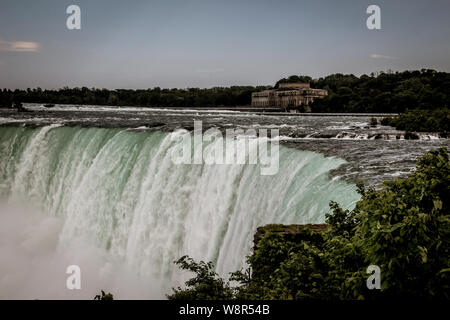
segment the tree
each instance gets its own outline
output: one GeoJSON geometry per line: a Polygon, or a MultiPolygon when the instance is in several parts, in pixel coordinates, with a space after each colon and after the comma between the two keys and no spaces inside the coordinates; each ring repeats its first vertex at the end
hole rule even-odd
{"type": "Polygon", "coordinates": [[[176,300],[210,300],[217,299],[224,300],[232,298],[232,291],[229,285],[221,278],[217,274],[214,270],[214,266],[211,262],[207,263],[203,262],[204,261],[196,262],[187,256],[184,256],[175,262],[180,268],[194,273],[195,277],[190,279],[186,283],[187,288],[185,289],[180,288],[176,289],[173,289],[173,294],[168,296],[169,299],[176,300]]]}
{"type": "Polygon", "coordinates": [[[101,291],[101,295],[96,295],[94,298],[94,300],[114,300],[114,298],[112,294],[110,293],[106,294],[102,289],[101,291]]]}

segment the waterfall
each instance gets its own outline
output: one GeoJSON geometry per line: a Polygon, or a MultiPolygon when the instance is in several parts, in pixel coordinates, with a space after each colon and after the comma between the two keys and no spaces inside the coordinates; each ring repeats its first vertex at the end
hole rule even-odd
{"type": "MultiPolygon", "coordinates": [[[[172,262],[185,254],[195,258],[216,263],[216,271],[223,276],[242,267],[246,257],[251,251],[253,237],[256,227],[271,223],[322,223],[330,200],[338,201],[344,208],[352,208],[359,197],[355,191],[355,186],[338,179],[329,179],[328,172],[346,162],[341,159],[281,146],[279,150],[279,172],[274,175],[261,175],[259,165],[250,164],[218,165],[200,164],[190,165],[173,163],[171,156],[179,141],[174,141],[169,133],[156,131],[71,127],[53,125],[37,128],[15,127],[0,127],[0,198],[3,203],[0,207],[0,220],[11,215],[11,206],[25,206],[45,217],[59,221],[50,228],[54,234],[52,249],[76,264],[76,255],[71,255],[70,249],[76,245],[83,252],[90,251],[94,257],[85,260],[100,260],[91,270],[101,269],[100,274],[120,274],[122,269],[141,279],[148,279],[152,289],[146,298],[164,298],[164,293],[170,293],[170,288],[181,284],[189,275],[182,274],[172,262]]],[[[117,281],[112,284],[104,282],[119,298],[135,297],[117,281]]],[[[85,298],[100,289],[95,282],[96,276],[92,275],[87,287],[92,287],[85,298]]],[[[207,143],[203,152],[208,153],[214,141],[207,143]]],[[[5,243],[0,253],[9,252],[5,243]]],[[[23,288],[15,294],[19,297],[23,296],[23,288]]],[[[0,269],[0,280],[4,274],[5,270],[0,269]]],[[[33,235],[27,232],[27,239],[33,235]]],[[[53,291],[46,296],[52,297],[53,291]]]]}

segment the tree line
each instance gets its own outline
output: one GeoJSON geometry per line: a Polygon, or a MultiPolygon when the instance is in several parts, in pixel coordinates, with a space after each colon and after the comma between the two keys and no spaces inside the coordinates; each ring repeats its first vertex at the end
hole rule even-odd
{"type": "Polygon", "coordinates": [[[71,104],[79,105],[83,104],[94,105],[128,106],[151,107],[221,107],[243,106],[251,104],[251,93],[264,89],[267,87],[238,86],[232,86],[230,87],[217,87],[205,89],[196,88],[178,89],[162,89],[158,87],[146,89],[140,89],[136,90],[128,89],[117,89],[113,90],[83,87],[81,88],[70,88],[66,87],[56,90],[44,90],[40,88],[21,90],[10,90],[6,89],[0,90],[0,106],[6,107],[10,107],[15,103],[38,103],[71,104]]]}
{"type": "Polygon", "coordinates": [[[293,76],[279,80],[276,84],[287,82],[305,82],[310,83],[311,87],[328,90],[328,96],[322,99],[316,99],[311,106],[312,112],[347,112],[370,113],[401,113],[407,110],[420,109],[430,110],[450,107],[450,73],[436,71],[429,69],[423,69],[414,71],[394,72],[390,71],[375,73],[358,77],[352,74],[333,74],[322,78],[316,79],[306,76],[293,76]]]}
{"type": "Polygon", "coordinates": [[[275,87],[284,82],[301,82],[310,83],[311,87],[328,90],[328,96],[322,99],[316,99],[311,106],[312,112],[355,112],[368,113],[372,112],[391,113],[401,113],[407,110],[420,109],[430,110],[450,107],[450,73],[443,72],[427,69],[412,71],[374,73],[358,77],[352,74],[334,74],[316,79],[306,76],[295,75],[281,79],[273,86],[244,86],[216,87],[204,89],[197,88],[177,89],[162,89],[158,87],[147,89],[117,89],[113,90],[83,87],[79,88],[70,88],[66,87],[56,90],[44,90],[40,88],[21,90],[12,90],[6,89],[0,90],[0,106],[9,107],[16,102],[67,104],[80,104],[126,106],[157,107],[218,107],[247,106],[251,104],[251,93],[275,87]]]}

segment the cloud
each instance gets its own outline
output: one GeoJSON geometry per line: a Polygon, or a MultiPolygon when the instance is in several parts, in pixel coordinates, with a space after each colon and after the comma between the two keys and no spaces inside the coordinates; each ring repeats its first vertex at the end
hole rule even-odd
{"type": "Polygon", "coordinates": [[[396,59],[395,57],[384,55],[376,54],[372,54],[371,53],[370,58],[377,59],[396,59]]]}
{"type": "Polygon", "coordinates": [[[0,51],[19,52],[35,52],[39,50],[40,46],[40,44],[36,42],[20,41],[16,41],[12,42],[0,40],[0,51]]]}

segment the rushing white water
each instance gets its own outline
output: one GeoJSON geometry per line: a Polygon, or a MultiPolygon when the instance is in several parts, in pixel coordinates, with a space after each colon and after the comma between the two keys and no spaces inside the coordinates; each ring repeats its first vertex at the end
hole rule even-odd
{"type": "MultiPolygon", "coordinates": [[[[0,196],[4,204],[0,208],[0,218],[4,227],[0,229],[0,253],[3,261],[21,261],[21,268],[12,263],[0,266],[0,297],[29,297],[42,298],[79,297],[90,298],[102,288],[113,291],[120,298],[161,298],[188,276],[177,269],[173,261],[186,254],[194,258],[216,262],[219,274],[225,275],[242,267],[250,251],[255,230],[259,226],[271,223],[322,223],[330,200],[338,201],[344,208],[351,208],[358,198],[354,186],[338,179],[329,180],[327,173],[345,162],[341,159],[280,146],[279,172],[271,176],[261,176],[259,165],[177,165],[172,160],[171,155],[178,142],[172,140],[169,133],[112,129],[68,127],[54,125],[35,129],[20,127],[0,127],[0,196]],[[83,270],[84,292],[75,294],[65,289],[65,267],[69,264],[80,264],[83,270]],[[46,280],[48,290],[35,290],[39,282],[20,282],[20,288],[14,288],[14,278],[21,278],[21,273],[32,274],[46,280]],[[11,206],[27,207],[26,214],[20,219],[22,209],[12,210],[11,206]],[[32,251],[22,243],[36,242],[32,251]],[[39,259],[43,261],[35,270],[29,270],[39,259]],[[18,235],[12,239],[4,234],[12,232],[18,235]]],[[[210,152],[210,145],[205,145],[204,154],[210,152]]]]}

